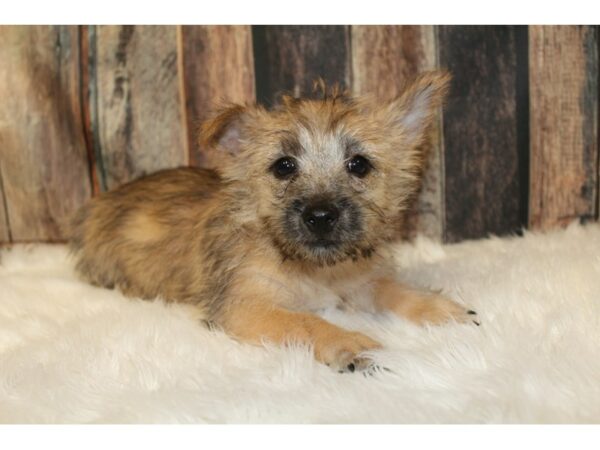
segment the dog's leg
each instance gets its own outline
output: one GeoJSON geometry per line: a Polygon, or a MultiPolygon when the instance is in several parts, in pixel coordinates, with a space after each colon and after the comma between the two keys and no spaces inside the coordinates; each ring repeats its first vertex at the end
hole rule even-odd
{"type": "Polygon", "coordinates": [[[374,303],[377,310],[382,311],[390,311],[419,324],[439,324],[454,320],[458,322],[472,322],[479,325],[476,313],[438,293],[418,290],[408,287],[388,278],[376,280],[374,288],[374,303]]]}
{"type": "Polygon", "coordinates": [[[268,300],[268,293],[257,295],[256,291],[252,297],[241,299],[227,306],[222,314],[219,323],[226,332],[242,341],[258,344],[265,340],[280,344],[292,342],[308,343],[314,346],[315,359],[336,369],[353,371],[368,365],[370,360],[358,356],[363,351],[379,348],[380,344],[367,336],[357,332],[352,332],[334,325],[312,314],[289,311],[268,300]]]}

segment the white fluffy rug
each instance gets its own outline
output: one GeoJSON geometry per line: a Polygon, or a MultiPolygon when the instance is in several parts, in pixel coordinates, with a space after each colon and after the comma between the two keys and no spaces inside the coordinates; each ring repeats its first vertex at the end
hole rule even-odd
{"type": "Polygon", "coordinates": [[[441,289],[479,311],[482,327],[454,324],[443,327],[423,329],[391,316],[348,315],[339,311],[324,311],[324,317],[341,325],[363,331],[387,346],[375,354],[378,362],[390,369],[367,376],[359,373],[339,374],[313,361],[307,349],[261,348],[238,344],[221,333],[208,331],[186,317],[184,310],[161,303],[128,300],[115,291],[94,288],[76,280],[64,246],[17,246],[0,254],[0,422],[112,422],[176,422],[397,423],[600,422],[600,225],[576,226],[546,235],[528,233],[524,238],[494,239],[444,246],[419,238],[414,245],[399,246],[398,261],[401,277],[417,284],[441,289]]]}

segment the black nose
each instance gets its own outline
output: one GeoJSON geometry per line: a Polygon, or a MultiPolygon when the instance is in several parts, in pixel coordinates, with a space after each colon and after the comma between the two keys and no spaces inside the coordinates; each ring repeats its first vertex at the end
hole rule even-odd
{"type": "Polygon", "coordinates": [[[304,223],[311,232],[318,236],[322,236],[332,231],[339,216],[339,212],[337,208],[332,205],[326,204],[321,204],[310,207],[307,207],[302,216],[304,223]]]}

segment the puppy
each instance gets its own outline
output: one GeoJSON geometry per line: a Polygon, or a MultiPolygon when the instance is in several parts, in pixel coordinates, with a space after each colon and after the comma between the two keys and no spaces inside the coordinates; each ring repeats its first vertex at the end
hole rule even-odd
{"type": "Polygon", "coordinates": [[[398,240],[403,230],[403,213],[419,188],[425,157],[423,150],[431,125],[448,89],[449,74],[431,71],[418,77],[396,98],[381,104],[367,98],[353,98],[340,92],[325,93],[321,99],[282,98],[282,104],[269,111],[260,106],[230,106],[203,125],[199,136],[204,146],[219,154],[219,170],[184,168],[160,171],[96,197],[78,213],[73,225],[71,245],[78,259],[77,270],[94,285],[119,288],[125,295],[150,299],[157,297],[190,305],[199,317],[215,323],[239,340],[258,344],[265,340],[277,343],[298,342],[312,344],[316,359],[339,370],[353,370],[369,363],[360,353],[380,347],[379,343],[366,335],[340,328],[315,315],[313,311],[333,305],[375,312],[390,311],[420,324],[472,320],[474,312],[436,293],[414,290],[395,281],[390,245],[398,240]]]}

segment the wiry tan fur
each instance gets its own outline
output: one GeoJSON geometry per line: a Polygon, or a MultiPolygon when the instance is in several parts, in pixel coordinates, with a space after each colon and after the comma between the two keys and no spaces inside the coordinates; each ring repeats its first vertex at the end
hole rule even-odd
{"type": "Polygon", "coordinates": [[[126,295],[186,303],[200,316],[216,323],[238,339],[258,343],[265,339],[277,342],[299,341],[313,344],[317,360],[338,368],[354,368],[363,363],[360,352],[380,346],[369,337],[334,326],[313,314],[317,309],[332,305],[374,311],[393,311],[419,323],[439,323],[452,319],[463,321],[472,317],[463,307],[439,295],[412,290],[395,283],[387,247],[401,236],[405,206],[417,192],[424,163],[422,145],[447,90],[449,75],[433,71],[417,78],[398,98],[382,103],[366,98],[358,99],[336,92],[315,100],[284,97],[281,106],[269,111],[259,106],[234,105],[224,109],[201,127],[201,141],[218,153],[221,164],[217,171],[183,168],[158,172],[95,198],[79,212],[73,227],[72,246],[78,257],[78,269],[88,280],[100,286],[119,287],[126,295]],[[313,197],[344,205],[344,225],[334,249],[314,248],[301,243],[302,233],[296,226],[293,206],[313,197]],[[282,156],[294,157],[300,170],[291,179],[277,179],[270,167],[282,156]],[[373,169],[362,179],[347,172],[346,162],[357,153],[369,159],[373,169]]]}

